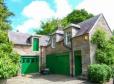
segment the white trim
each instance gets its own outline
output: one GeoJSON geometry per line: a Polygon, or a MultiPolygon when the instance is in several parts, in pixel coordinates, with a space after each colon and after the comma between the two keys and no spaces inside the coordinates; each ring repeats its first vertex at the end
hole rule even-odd
{"type": "Polygon", "coordinates": [[[64,41],[65,45],[70,45],[71,41],[68,40],[71,38],[72,38],[72,33],[73,32],[69,31],[65,33],[64,36],[64,41]]]}
{"type": "Polygon", "coordinates": [[[51,39],[51,47],[54,48],[55,48],[56,44],[56,37],[54,35],[51,39]]]}

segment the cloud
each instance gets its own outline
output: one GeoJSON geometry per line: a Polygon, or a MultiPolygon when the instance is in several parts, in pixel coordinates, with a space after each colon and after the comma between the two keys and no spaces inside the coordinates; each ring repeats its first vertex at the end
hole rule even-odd
{"type": "Polygon", "coordinates": [[[33,27],[37,28],[39,26],[37,25],[41,23],[37,21],[39,20],[30,19],[28,20],[21,25],[18,25],[16,29],[17,29],[22,32],[28,32],[28,28],[35,28],[33,27]]]}
{"type": "Polygon", "coordinates": [[[83,8],[87,10],[87,11],[96,15],[100,13],[103,13],[108,23],[112,30],[114,29],[114,11],[113,10],[114,6],[113,2],[114,4],[114,0],[85,0],[77,6],[76,9],[82,9],[83,8]]]}
{"type": "Polygon", "coordinates": [[[25,20],[22,24],[17,25],[16,29],[17,29],[21,32],[27,32],[29,29],[34,28],[40,28],[41,22],[41,21],[45,21],[50,18],[62,18],[67,15],[67,14],[71,12],[72,9],[71,9],[70,5],[69,5],[67,0],[55,0],[56,5],[57,9],[56,11],[52,10],[49,5],[46,1],[40,1],[37,0],[33,1],[23,9],[22,14],[24,16],[28,18],[29,19],[25,20]]]}
{"type": "Polygon", "coordinates": [[[34,28],[39,28],[41,23],[40,22],[41,20],[46,19],[52,17],[53,17],[54,13],[51,9],[52,8],[49,8],[48,4],[46,2],[42,1],[33,1],[23,9],[22,14],[24,16],[28,18],[28,19],[23,22],[22,24],[18,25],[17,25],[16,29],[17,29],[21,32],[27,32],[29,29],[34,28]]]}
{"type": "Polygon", "coordinates": [[[33,2],[29,4],[29,5],[24,8],[23,13],[26,17],[32,18],[35,19],[39,19],[39,20],[52,17],[54,14],[54,13],[49,6],[48,3],[47,3],[44,1],[33,1],[33,2]]]}
{"type": "Polygon", "coordinates": [[[59,18],[62,18],[68,14],[72,11],[72,9],[68,2],[68,0],[55,0],[55,2],[57,5],[57,10],[55,16],[59,18]]]}

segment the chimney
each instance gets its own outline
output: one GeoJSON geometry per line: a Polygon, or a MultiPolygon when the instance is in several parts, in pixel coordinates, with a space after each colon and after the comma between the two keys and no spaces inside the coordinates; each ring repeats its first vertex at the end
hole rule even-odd
{"type": "Polygon", "coordinates": [[[18,28],[16,31],[17,32],[19,32],[18,28]]]}

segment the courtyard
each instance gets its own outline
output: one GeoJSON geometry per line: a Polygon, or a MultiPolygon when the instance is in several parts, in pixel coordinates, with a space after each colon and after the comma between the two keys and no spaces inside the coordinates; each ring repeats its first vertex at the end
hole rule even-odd
{"type": "Polygon", "coordinates": [[[40,75],[42,76],[36,75],[32,76],[34,75],[27,75],[25,76],[21,77],[23,76],[14,77],[10,79],[7,80],[6,84],[92,84],[86,81],[82,80],[81,80],[74,78],[64,76],[58,75],[46,75],[44,76],[40,75]]]}

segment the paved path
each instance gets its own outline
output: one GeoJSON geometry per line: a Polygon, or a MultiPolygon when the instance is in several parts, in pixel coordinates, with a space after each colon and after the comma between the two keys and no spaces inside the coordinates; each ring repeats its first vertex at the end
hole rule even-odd
{"type": "Polygon", "coordinates": [[[31,76],[29,75],[25,77],[16,77],[9,79],[8,79],[6,84],[91,84],[85,81],[81,80],[80,80],[73,78],[63,76],[57,75],[53,75],[41,76],[35,75],[37,76],[31,76]]]}

